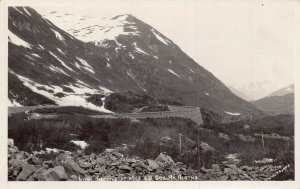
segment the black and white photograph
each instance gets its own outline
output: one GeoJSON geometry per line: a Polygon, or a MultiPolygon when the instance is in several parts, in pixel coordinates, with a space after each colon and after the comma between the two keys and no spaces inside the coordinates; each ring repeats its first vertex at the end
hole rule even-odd
{"type": "Polygon", "coordinates": [[[295,101],[297,48],[299,18],[296,13],[299,9],[299,1],[238,1],[234,0],[220,1],[167,1],[114,1],[96,4],[80,1],[60,4],[56,1],[46,3],[11,5],[7,2],[5,35],[3,43],[7,44],[7,63],[6,98],[3,102],[7,111],[6,145],[7,182],[31,181],[93,181],[98,182],[109,181],[260,181],[295,181],[295,101]]]}

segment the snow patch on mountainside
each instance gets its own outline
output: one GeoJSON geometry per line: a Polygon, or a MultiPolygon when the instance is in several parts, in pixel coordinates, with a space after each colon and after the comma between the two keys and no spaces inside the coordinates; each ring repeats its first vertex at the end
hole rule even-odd
{"type": "MultiPolygon", "coordinates": [[[[134,31],[137,29],[135,25],[127,20],[128,15],[118,15],[120,16],[109,17],[105,17],[101,19],[97,17],[77,17],[73,16],[73,20],[68,18],[60,20],[65,24],[73,26],[72,29],[66,30],[71,34],[75,36],[75,37],[85,42],[95,42],[96,45],[102,46],[104,44],[98,42],[105,40],[114,40],[120,35],[138,35],[141,33],[138,31],[134,31]],[[124,29],[130,29],[130,31],[124,29]]],[[[57,15],[54,14],[50,14],[46,16],[51,19],[57,15]]],[[[63,23],[60,25],[63,26],[63,23]]]]}
{"type": "Polygon", "coordinates": [[[70,77],[70,75],[65,72],[60,68],[52,65],[50,65],[49,68],[51,70],[54,72],[62,73],[70,77]]]}
{"type": "Polygon", "coordinates": [[[45,48],[41,45],[39,43],[38,47],[39,45],[40,49],[45,50],[45,48]]]}
{"type": "Polygon", "coordinates": [[[77,80],[77,83],[81,85],[86,87],[90,87],[89,84],[86,83],[80,80],[77,80]]]}
{"type": "Polygon", "coordinates": [[[86,70],[94,74],[95,73],[93,68],[84,60],[78,57],[75,58],[84,66],[79,66],[86,70]]]}
{"type": "Polygon", "coordinates": [[[99,86],[99,90],[100,89],[105,93],[110,94],[108,93],[112,93],[112,91],[102,86],[99,86]]]}
{"type": "Polygon", "coordinates": [[[31,16],[30,12],[24,7],[23,6],[23,10],[30,16],[31,16]]]}
{"type": "Polygon", "coordinates": [[[74,65],[76,66],[74,67],[78,67],[76,68],[81,69],[84,67],[80,66],[76,61],[74,65]]]}
{"type": "Polygon", "coordinates": [[[181,78],[179,75],[172,70],[170,69],[168,69],[169,72],[175,75],[180,78],[181,78]]]}
{"type": "Polygon", "coordinates": [[[234,113],[226,111],[225,112],[226,114],[238,116],[238,115],[242,115],[239,113],[234,113]]]}
{"type": "Polygon", "coordinates": [[[98,90],[94,89],[91,88],[81,84],[75,83],[76,84],[64,85],[65,86],[72,89],[75,93],[76,94],[83,94],[88,93],[93,94],[98,92],[98,90]]]}
{"type": "Polygon", "coordinates": [[[13,99],[12,102],[9,98],[8,101],[8,106],[23,106],[17,102],[13,99]]]}
{"type": "MultiPolygon", "coordinates": [[[[32,61],[36,60],[33,58],[35,57],[33,57],[29,55],[25,55],[25,57],[32,61]]],[[[30,63],[32,63],[31,61],[30,63]]]]}
{"type": "Polygon", "coordinates": [[[56,49],[62,54],[65,55],[67,53],[64,52],[59,48],[56,49]]]}
{"type": "Polygon", "coordinates": [[[137,52],[140,54],[150,55],[147,53],[137,46],[136,42],[133,43],[133,44],[136,51],[137,52]]]}
{"type": "MultiPolygon", "coordinates": [[[[43,85],[38,84],[27,78],[17,74],[13,73],[14,74],[23,82],[23,84],[34,92],[38,93],[51,99],[53,99],[53,95],[53,94],[50,93],[50,92],[42,90],[39,90],[38,87],[42,87],[43,85]]],[[[56,97],[54,97],[54,98],[58,98],[56,97]]]]}
{"type": "Polygon", "coordinates": [[[9,39],[9,43],[10,42],[18,46],[22,46],[26,48],[29,48],[30,50],[31,46],[31,45],[22,39],[20,38],[9,30],[8,35],[9,39]]]}
{"type": "Polygon", "coordinates": [[[130,70],[128,72],[127,70],[127,75],[134,80],[135,80],[135,77],[130,70]]]}
{"type": "Polygon", "coordinates": [[[152,32],[158,40],[167,45],[168,45],[168,42],[162,38],[159,34],[154,31],[154,29],[151,29],[152,32]]]}
{"type": "Polygon", "coordinates": [[[65,93],[61,87],[53,85],[49,86],[47,86],[47,89],[50,89],[54,91],[54,93],[52,93],[48,91],[43,90],[39,90],[40,87],[46,87],[45,85],[39,84],[27,78],[17,74],[10,72],[15,75],[21,80],[23,84],[34,92],[35,92],[55,101],[58,105],[63,106],[82,106],[91,109],[104,112],[110,113],[112,112],[104,108],[104,106],[99,107],[91,103],[86,101],[87,95],[84,94],[88,93],[92,94],[99,93],[106,93],[111,92],[111,91],[103,87],[98,87],[102,90],[101,91],[94,89],[89,88],[80,84],[76,84],[76,86],[72,84],[68,85],[64,85],[72,89],[75,93],[66,92],[65,93]],[[65,96],[60,98],[60,97],[54,95],[59,92],[64,94],[65,96]]]}
{"type": "Polygon", "coordinates": [[[85,98],[88,96],[67,95],[69,96],[62,97],[60,100],[59,105],[64,106],[74,106],[76,104],[77,106],[81,106],[85,107],[89,109],[95,110],[108,113],[113,113],[109,110],[108,110],[103,106],[99,107],[89,102],[87,102],[85,98]]]}
{"type": "Polygon", "coordinates": [[[37,54],[33,53],[30,55],[37,57],[38,58],[42,58],[37,54]]]}
{"type": "Polygon", "coordinates": [[[23,11],[22,13],[19,9],[18,11],[18,8],[14,7],[12,8],[14,9],[19,12],[19,13],[23,15],[23,11]]]}
{"type": "Polygon", "coordinates": [[[129,54],[132,59],[135,59],[135,57],[133,56],[131,52],[129,54]]]}
{"type": "Polygon", "coordinates": [[[51,29],[55,34],[56,38],[62,41],[64,41],[64,39],[61,35],[60,33],[53,29],[51,29]]]}
{"type": "Polygon", "coordinates": [[[65,67],[71,71],[73,72],[75,71],[68,66],[59,58],[53,53],[50,51],[48,52],[54,57],[65,67]]]}
{"type": "Polygon", "coordinates": [[[106,42],[106,40],[101,40],[103,41],[96,41],[93,43],[97,46],[106,48],[109,47],[109,44],[103,42],[106,42]]]}

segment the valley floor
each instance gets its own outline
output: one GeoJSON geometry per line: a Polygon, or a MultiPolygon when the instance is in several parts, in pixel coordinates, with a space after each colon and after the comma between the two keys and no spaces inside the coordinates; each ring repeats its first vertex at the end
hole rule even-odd
{"type": "Polygon", "coordinates": [[[189,119],[175,117],[171,119],[169,117],[132,119],[126,118],[111,118],[109,114],[96,112],[76,107],[53,108],[48,107],[44,109],[30,109],[22,108],[9,115],[8,122],[9,150],[8,163],[8,170],[9,180],[294,180],[294,115],[279,115],[219,124],[204,124],[200,127],[196,123],[189,119]],[[91,117],[97,113],[97,118],[91,117]]]}

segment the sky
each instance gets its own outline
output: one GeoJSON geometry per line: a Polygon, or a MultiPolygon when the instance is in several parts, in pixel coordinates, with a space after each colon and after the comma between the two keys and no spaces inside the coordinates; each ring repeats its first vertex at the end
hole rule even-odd
{"type": "Polygon", "coordinates": [[[218,78],[226,84],[238,88],[251,84],[260,82],[275,83],[278,88],[286,86],[294,82],[294,66],[296,59],[296,52],[297,38],[300,30],[295,5],[299,3],[298,1],[288,0],[282,1],[278,0],[268,1],[261,0],[245,1],[241,0],[215,1],[217,0],[203,1],[190,0],[184,1],[147,1],[142,0],[133,2],[125,1],[107,1],[104,3],[87,4],[77,3],[66,4],[60,3],[59,7],[53,3],[50,5],[32,6],[39,12],[49,17],[49,12],[54,11],[76,15],[72,18],[74,22],[71,24],[62,23],[62,18],[52,17],[50,20],[60,27],[66,30],[77,27],[76,21],[83,16],[89,16],[101,19],[103,17],[124,14],[131,14],[152,26],[174,42],[185,52],[199,64],[211,72],[218,78]]]}

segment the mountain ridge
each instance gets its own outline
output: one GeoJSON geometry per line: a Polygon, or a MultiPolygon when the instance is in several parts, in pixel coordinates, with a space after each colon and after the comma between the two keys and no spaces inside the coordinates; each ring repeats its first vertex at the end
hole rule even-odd
{"type": "Polygon", "coordinates": [[[281,114],[293,114],[294,112],[294,83],[290,85],[282,88],[273,92],[265,97],[255,101],[252,101],[253,104],[265,111],[270,113],[281,114]]]}
{"type": "MultiPolygon", "coordinates": [[[[237,97],[218,79],[211,73],[199,65],[170,40],[149,25],[130,15],[128,22],[134,20],[135,27],[142,35],[119,35],[113,39],[102,40],[100,45],[95,45],[95,42],[84,42],[62,30],[36,12],[35,10],[28,7],[9,7],[9,30],[10,36],[16,36],[29,45],[23,46],[9,38],[9,63],[10,73],[18,78],[22,83],[33,91],[55,101],[59,105],[66,105],[75,104],[89,107],[95,109],[99,108],[85,101],[89,94],[95,93],[108,94],[112,92],[129,91],[144,94],[148,94],[157,98],[180,101],[184,104],[204,107],[219,113],[231,112],[245,114],[251,114],[261,112],[256,107],[237,97]]],[[[9,85],[10,97],[11,101],[16,100],[14,96],[21,95],[9,85]]]]}
{"type": "Polygon", "coordinates": [[[274,92],[268,95],[268,97],[273,96],[283,96],[290,93],[294,93],[294,84],[291,84],[287,86],[277,90],[277,91],[274,92]]]}

